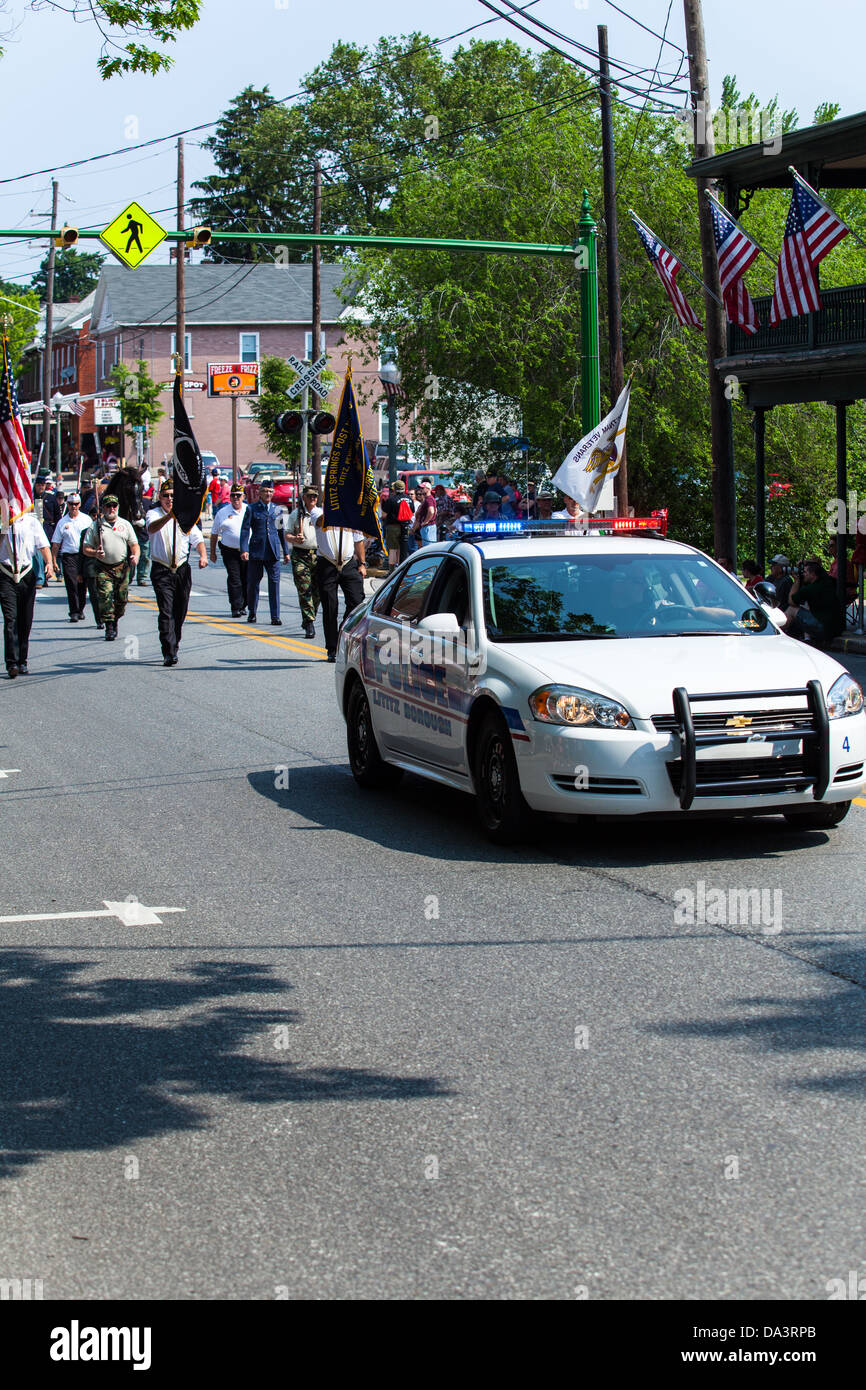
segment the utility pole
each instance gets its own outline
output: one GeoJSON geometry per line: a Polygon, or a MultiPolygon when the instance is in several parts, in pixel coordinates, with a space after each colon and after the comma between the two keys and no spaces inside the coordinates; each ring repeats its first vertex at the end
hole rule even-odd
{"type": "MultiPolygon", "coordinates": [[[[54,237],[50,241],[48,262],[47,281],[44,359],[43,364],[43,414],[42,436],[44,452],[43,465],[50,470],[51,436],[51,396],[53,357],[53,310],[55,259],[56,251],[54,237]]],[[[58,204],[58,184],[55,179],[52,183],[52,204],[51,225],[53,229],[57,230],[58,204]]],[[[60,473],[61,459],[58,451],[56,472],[60,473]]]]}
{"type": "MultiPolygon", "coordinates": [[[[732,409],[714,362],[726,355],[726,322],[721,300],[721,289],[714,241],[710,203],[705,194],[710,181],[698,179],[697,191],[703,277],[707,291],[704,299],[705,329],[711,408],[713,483],[714,541],[715,555],[737,563],[737,538],[732,409]]],[[[695,119],[694,159],[710,158],[715,152],[706,50],[701,0],[683,0],[692,102],[695,119]]]]}
{"type": "MultiPolygon", "coordinates": [[[[604,199],[606,234],[606,260],[610,397],[611,409],[624,388],[624,376],[618,238],[618,219],[616,195],[616,168],[608,54],[608,33],[606,25],[598,25],[598,34],[604,199]]],[[[629,510],[626,447],[623,439],[620,465],[614,480],[617,514],[627,517],[629,510]]]]}
{"type": "MultiPolygon", "coordinates": [[[[320,355],[321,331],[321,248],[316,243],[313,248],[312,273],[312,347],[310,357],[311,362],[317,361],[320,355]]],[[[313,230],[316,235],[321,232],[321,165],[319,159],[315,161],[314,184],[313,230]]],[[[321,493],[322,480],[321,475],[321,437],[314,433],[313,438],[312,469],[312,485],[321,493]]]]}
{"type": "MultiPolygon", "coordinates": [[[[185,244],[179,241],[177,249],[176,276],[176,350],[175,369],[179,368],[181,396],[183,392],[185,363],[185,244]]],[[[177,147],[177,208],[178,230],[184,230],[184,205],[185,201],[184,182],[184,141],[180,136],[177,147]]]]}

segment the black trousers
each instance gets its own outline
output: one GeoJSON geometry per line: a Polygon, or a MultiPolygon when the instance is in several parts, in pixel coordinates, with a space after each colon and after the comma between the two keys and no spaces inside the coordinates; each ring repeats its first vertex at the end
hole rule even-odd
{"type": "Polygon", "coordinates": [[[174,571],[155,560],[151,569],[151,581],[154,588],[158,606],[158,628],[163,657],[176,657],[182,629],[187,612],[193,574],[187,561],[174,571]]]}
{"type": "Polygon", "coordinates": [[[364,584],[355,558],[346,563],[341,570],[319,555],[316,565],[316,579],[321,601],[322,615],[326,647],[329,653],[336,650],[338,637],[338,590],[342,590],[345,601],[345,617],[364,600],[364,584]]]}
{"type": "Polygon", "coordinates": [[[220,542],[219,550],[227,571],[227,587],[230,606],[233,612],[237,612],[243,609],[247,604],[247,576],[248,562],[241,559],[240,549],[229,547],[220,542]]]}
{"type": "Polygon", "coordinates": [[[32,625],[37,584],[35,567],[17,583],[8,575],[0,570],[0,604],[3,612],[5,660],[7,668],[27,662],[30,630],[32,625]]]}
{"type": "Polygon", "coordinates": [[[83,556],[79,553],[68,553],[60,556],[65,585],[68,599],[70,617],[84,614],[85,605],[87,594],[87,588],[83,564],[83,556]]]}

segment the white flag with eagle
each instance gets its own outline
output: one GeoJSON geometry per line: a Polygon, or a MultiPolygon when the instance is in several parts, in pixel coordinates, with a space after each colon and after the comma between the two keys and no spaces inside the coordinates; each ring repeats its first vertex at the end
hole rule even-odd
{"type": "Polygon", "coordinates": [[[605,478],[615,476],[621,463],[629,404],[631,382],[629,380],[609,414],[571,449],[553,479],[554,486],[576,501],[585,513],[591,514],[597,510],[605,478]]]}

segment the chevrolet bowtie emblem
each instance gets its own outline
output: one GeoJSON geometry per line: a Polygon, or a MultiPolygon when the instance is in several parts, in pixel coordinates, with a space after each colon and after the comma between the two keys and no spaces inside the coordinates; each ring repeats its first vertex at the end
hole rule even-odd
{"type": "Polygon", "coordinates": [[[752,724],[752,718],[740,715],[736,715],[726,720],[726,727],[742,728],[752,724]]]}

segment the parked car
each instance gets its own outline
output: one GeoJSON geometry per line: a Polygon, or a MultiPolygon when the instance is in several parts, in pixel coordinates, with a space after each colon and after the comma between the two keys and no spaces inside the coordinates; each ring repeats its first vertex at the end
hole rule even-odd
{"type": "Polygon", "coordinates": [[[247,502],[255,500],[256,479],[267,477],[274,483],[274,495],[272,500],[275,505],[291,510],[295,504],[295,481],[293,475],[287,471],[268,465],[253,464],[249,467],[256,472],[251,471],[244,484],[244,495],[247,502]]]}

